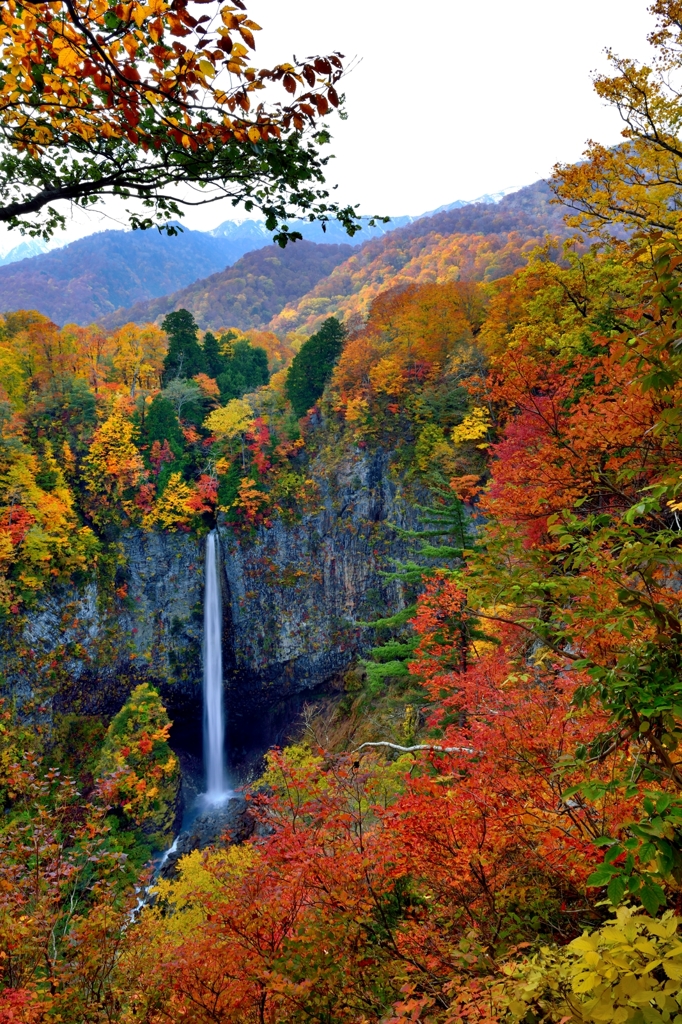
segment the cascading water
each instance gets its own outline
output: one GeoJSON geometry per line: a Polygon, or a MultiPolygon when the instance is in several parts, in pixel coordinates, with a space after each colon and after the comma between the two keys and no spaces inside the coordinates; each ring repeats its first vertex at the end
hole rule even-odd
{"type": "Polygon", "coordinates": [[[214,529],[206,538],[205,571],[203,676],[204,696],[204,756],[206,776],[206,799],[211,803],[223,801],[229,794],[226,780],[225,761],[225,728],[223,698],[222,633],[222,622],[219,553],[219,543],[217,533],[214,529]]]}

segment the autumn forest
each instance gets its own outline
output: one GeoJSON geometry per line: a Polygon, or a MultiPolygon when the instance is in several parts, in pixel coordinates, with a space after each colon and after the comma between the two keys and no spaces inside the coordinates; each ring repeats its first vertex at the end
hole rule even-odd
{"type": "MultiPolygon", "coordinates": [[[[272,239],[219,272],[85,322],[57,322],[38,308],[6,308],[0,326],[0,1024],[680,1024],[682,1017],[682,432],[682,2],[654,0],[651,67],[617,56],[593,87],[624,121],[617,147],[592,143],[579,164],[557,164],[552,177],[501,198],[421,217],[363,240],[361,219],[326,192],[328,121],[343,105],[344,56],[337,53],[255,70],[255,24],[241,0],[216,5],[207,0],[5,0],[0,11],[0,224],[47,240],[60,228],[60,200],[87,207],[109,196],[131,202],[130,227],[176,234],[183,184],[195,184],[261,215],[272,239]],[[342,225],[347,243],[307,242],[295,226],[303,222],[342,225]]],[[[30,279],[32,257],[7,281],[30,279]]]]}

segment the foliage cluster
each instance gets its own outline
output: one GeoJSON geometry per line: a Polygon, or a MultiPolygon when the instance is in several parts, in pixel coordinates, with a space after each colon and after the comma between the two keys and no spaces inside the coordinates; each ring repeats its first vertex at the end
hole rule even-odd
{"type": "Polygon", "coordinates": [[[149,835],[152,844],[160,848],[169,843],[177,812],[180,778],[178,759],[167,744],[171,723],[156,691],[147,683],[142,683],[133,690],[121,711],[113,718],[102,746],[97,772],[97,777],[105,781],[105,789],[109,803],[120,807],[125,817],[149,835]]]}
{"type": "MultiPolygon", "coordinates": [[[[365,324],[352,326],[317,410],[297,424],[287,401],[288,374],[280,372],[259,391],[218,404],[219,385],[206,372],[165,382],[157,424],[172,411],[190,448],[209,430],[219,505],[232,520],[255,527],[286,511],[285,496],[303,442],[329,460],[345,445],[385,445],[395,452],[395,470],[431,492],[417,540],[420,558],[392,570],[418,592],[412,606],[376,623],[379,641],[353,684],[368,710],[410,679],[410,702],[398,732],[334,750],[303,744],[270,752],[260,789],[250,800],[262,827],[239,849],[219,846],[181,861],[178,879],[158,884],[155,903],[123,928],[121,891],[110,879],[112,851],[98,829],[105,812],[70,800],[70,790],[20,757],[17,728],[0,730],[1,789],[12,813],[0,829],[7,882],[0,889],[6,1021],[235,1024],[246,1022],[485,1024],[678,1022],[682,1014],[682,714],[680,586],[682,487],[682,250],[670,182],[677,172],[679,97],[667,92],[671,70],[679,70],[681,7],[675,0],[658,0],[660,63],[653,71],[618,61],[616,77],[597,84],[628,115],[627,148],[612,155],[595,148],[575,174],[559,169],[556,187],[598,235],[593,245],[538,245],[522,267],[492,283],[423,282],[382,292],[371,304],[365,324]],[[196,428],[180,409],[205,402],[196,428]],[[626,222],[626,238],[601,228],[626,222]]],[[[168,437],[144,454],[135,444],[136,408],[117,395],[82,455],[89,492],[131,518],[137,509],[169,529],[192,487],[168,437]],[[146,459],[167,490],[139,505],[146,459]]],[[[122,773],[123,814],[159,813],[149,794],[167,766],[167,721],[154,695],[142,686],[109,729],[101,763],[122,773]]]]}
{"type": "Polygon", "coordinates": [[[103,736],[103,729],[71,718],[62,724],[83,742],[88,734],[94,742],[93,750],[65,751],[63,730],[25,725],[27,710],[44,719],[44,707],[23,708],[21,717],[4,701],[0,713],[0,792],[4,804],[0,841],[0,1012],[2,1021],[37,1023],[59,1013],[66,1020],[103,1020],[119,1011],[112,999],[111,976],[121,957],[137,899],[135,884],[143,879],[142,868],[156,840],[167,841],[166,835],[159,835],[159,801],[148,794],[159,781],[159,769],[177,785],[177,764],[169,774],[165,761],[173,758],[165,741],[169,722],[157,695],[148,687],[140,687],[103,736]],[[67,769],[75,753],[82,764],[87,756],[96,772],[77,781],[67,769]],[[120,804],[124,793],[131,800],[135,826],[121,829],[120,804]],[[130,753],[123,755],[123,742],[130,745],[130,753]]]}
{"type": "MultiPolygon", "coordinates": [[[[106,545],[127,525],[170,530],[200,529],[214,517],[222,480],[222,504],[229,513],[242,486],[244,502],[236,507],[235,522],[239,522],[243,505],[249,526],[247,489],[281,491],[280,506],[293,513],[301,496],[308,501],[306,478],[290,466],[299,449],[296,425],[283,401],[278,400],[281,442],[273,431],[242,435],[240,459],[233,459],[203,421],[226,404],[267,385],[271,367],[278,370],[294,353],[287,343],[263,332],[248,336],[234,329],[200,339],[192,314],[182,310],[167,317],[162,327],[128,323],[109,335],[98,327],[57,326],[40,314],[29,312],[6,314],[0,326],[0,458],[0,607],[5,614],[16,614],[52,583],[77,582],[103,565],[106,545]],[[251,484],[240,482],[251,473],[251,484]]],[[[250,412],[245,432],[257,417],[250,412]]]]}

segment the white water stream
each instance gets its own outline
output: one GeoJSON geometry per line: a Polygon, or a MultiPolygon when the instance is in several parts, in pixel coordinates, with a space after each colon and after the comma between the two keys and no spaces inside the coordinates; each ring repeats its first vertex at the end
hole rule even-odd
{"type": "Polygon", "coordinates": [[[220,553],[217,533],[214,529],[206,538],[203,665],[204,709],[204,757],[206,776],[206,791],[205,798],[208,803],[220,803],[231,793],[226,782],[225,759],[225,725],[223,699],[222,620],[220,577],[220,553]]]}

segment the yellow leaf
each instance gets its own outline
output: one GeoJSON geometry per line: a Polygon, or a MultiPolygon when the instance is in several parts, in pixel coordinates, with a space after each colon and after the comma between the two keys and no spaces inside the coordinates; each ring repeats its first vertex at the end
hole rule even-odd
{"type": "Polygon", "coordinates": [[[73,72],[78,69],[80,62],[80,57],[78,53],[67,46],[60,49],[58,55],[58,66],[69,72],[73,72]]]}
{"type": "Polygon", "coordinates": [[[572,983],[573,991],[577,993],[584,993],[592,991],[601,983],[601,976],[592,970],[575,978],[572,983]]]}
{"type": "Polygon", "coordinates": [[[151,13],[148,7],[140,5],[137,5],[133,13],[133,19],[138,27],[139,29],[149,14],[151,13]]]}

